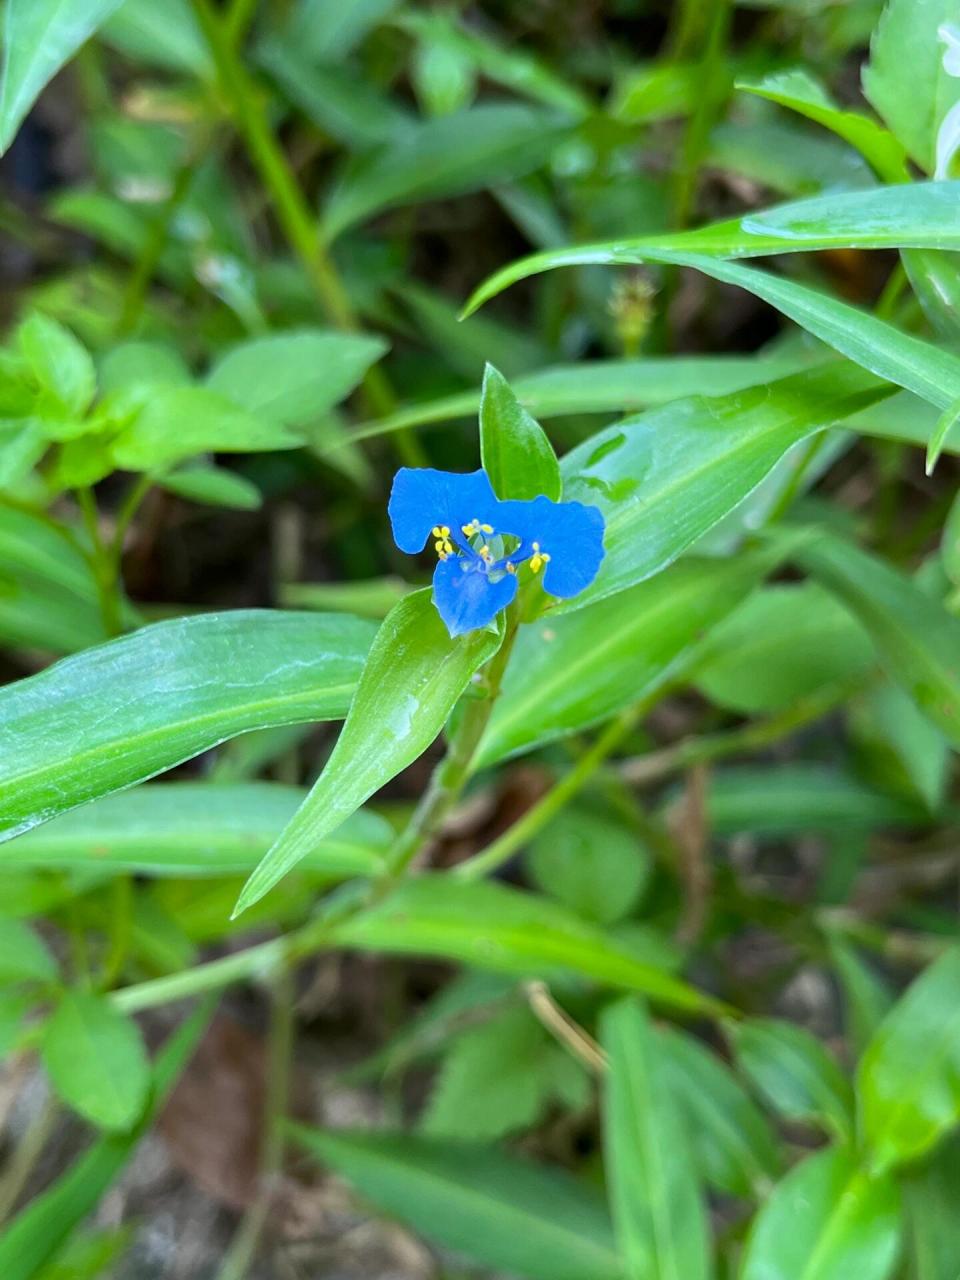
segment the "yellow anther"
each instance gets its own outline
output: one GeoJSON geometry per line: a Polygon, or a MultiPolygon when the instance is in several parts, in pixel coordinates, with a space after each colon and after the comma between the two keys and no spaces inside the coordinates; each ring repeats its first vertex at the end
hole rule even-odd
{"type": "Polygon", "coordinates": [[[476,517],[468,523],[461,526],[462,531],[467,537],[471,537],[479,533],[489,534],[493,533],[493,527],[488,524],[481,524],[476,517]]]}
{"type": "Polygon", "coordinates": [[[532,542],[533,554],[530,560],[530,566],[533,573],[538,573],[542,565],[549,562],[551,558],[548,553],[541,551],[539,542],[532,542]]]}
{"type": "Polygon", "coordinates": [[[484,544],[478,549],[478,553],[487,565],[494,563],[494,558],[488,546],[484,544]]]}
{"type": "Polygon", "coordinates": [[[445,525],[437,525],[432,530],[432,534],[436,540],[434,544],[435,550],[442,561],[445,560],[449,555],[453,554],[454,548],[449,536],[450,534],[450,528],[445,525]]]}
{"type": "Polygon", "coordinates": [[[505,566],[506,571],[508,574],[515,575],[517,571],[516,566],[511,562],[507,562],[505,566]]]}

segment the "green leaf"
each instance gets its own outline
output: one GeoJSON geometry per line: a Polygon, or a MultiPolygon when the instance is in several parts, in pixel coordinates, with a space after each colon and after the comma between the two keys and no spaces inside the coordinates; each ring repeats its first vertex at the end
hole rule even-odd
{"type": "MultiPolygon", "coordinates": [[[[154,876],[214,877],[251,871],[305,799],[304,789],[266,782],[222,783],[177,782],[146,786],[109,796],[23,834],[3,852],[5,868],[73,869],[93,866],[116,872],[134,872],[154,876]]],[[[315,846],[303,863],[303,870],[348,875],[373,874],[380,868],[382,857],[394,834],[388,821],[369,810],[359,810],[315,846]]]]}
{"type": "Polygon", "coordinates": [[[863,69],[862,78],[865,95],[918,165],[931,174],[934,168],[936,135],[944,116],[960,98],[960,80],[947,74],[942,65],[944,46],[938,38],[938,27],[957,18],[955,0],[889,0],[872,38],[870,62],[863,69]]]}
{"type": "Polygon", "coordinates": [[[651,577],[667,566],[742,502],[793,445],[887,394],[871,377],[851,365],[829,365],[714,400],[694,396],[611,426],[571,450],[561,462],[565,497],[598,506],[606,519],[605,557],[596,580],[587,590],[555,611],[576,610],[651,577]]]}
{"type": "Polygon", "coordinates": [[[195,17],[189,0],[164,0],[161,8],[152,0],[123,0],[119,11],[112,16],[102,29],[102,37],[116,49],[138,62],[176,72],[185,72],[210,80],[214,74],[213,62],[195,17]]]}
{"type": "Polygon", "coordinates": [[[805,70],[797,68],[767,76],[756,82],[738,80],[735,87],[785,106],[824,126],[856,148],[883,179],[893,182],[906,181],[908,176],[905,150],[895,137],[864,113],[840,109],[830,98],[820,83],[805,70]]]}
{"type": "Polygon", "coordinates": [[[128,1131],[140,1117],[145,1108],[150,1080],[150,1068],[138,1027],[129,1017],[115,1009],[109,1000],[74,990],[65,994],[43,1028],[41,1046],[41,1057],[54,1089],[69,1106],[97,1126],[109,1130],[128,1131]]]}
{"type": "Polygon", "coordinates": [[[53,526],[42,514],[0,505],[0,562],[6,572],[12,568],[26,570],[40,578],[61,586],[80,597],[96,598],[96,585],[87,561],[69,532],[53,526]]]}
{"type": "Polygon", "coordinates": [[[14,991],[8,987],[0,992],[0,1062],[4,1059],[18,1041],[21,1024],[25,1016],[34,1006],[35,1000],[31,995],[20,990],[14,991]]]}
{"type": "Polygon", "coordinates": [[[960,949],[952,948],[917,978],[879,1026],[861,1061],[856,1082],[861,1130],[875,1169],[882,1171],[921,1156],[960,1119],[960,1005],[955,997],[960,983],[960,949]]]}
{"type": "Polygon", "coordinates": [[[927,446],[925,465],[926,475],[931,475],[942,452],[947,439],[954,427],[960,419],[960,397],[948,406],[944,410],[937,422],[927,446]]]}
{"type": "Polygon", "coordinates": [[[601,1041],[609,1057],[603,1105],[609,1194],[617,1235],[629,1280],[643,1280],[655,1276],[670,1280],[703,1280],[712,1275],[706,1212],[687,1145],[686,1129],[671,1088],[668,1063],[643,1007],[635,1000],[623,1000],[605,1010],[601,1020],[601,1041]]]}
{"type": "Polygon", "coordinates": [[[77,1231],[67,1242],[50,1264],[36,1274],[35,1280],[97,1280],[107,1274],[130,1245],[136,1229],[133,1222],[101,1230],[77,1231]]]}
{"type": "Polygon", "coordinates": [[[546,63],[515,43],[509,48],[495,42],[487,33],[465,23],[452,11],[416,9],[412,8],[398,14],[397,23],[412,34],[441,39],[473,63],[484,78],[510,89],[516,94],[568,112],[572,115],[589,115],[592,105],[582,90],[567,77],[558,74],[546,63]]]}
{"type": "Polygon", "coordinates": [[[875,643],[881,663],[953,745],[960,746],[960,620],[898,570],[873,555],[834,536],[818,532],[794,544],[794,559],[834,594],[856,615],[875,643]]]}
{"type": "Polygon", "coordinates": [[[3,569],[0,573],[0,641],[13,647],[37,650],[59,655],[102,642],[106,637],[101,611],[95,599],[87,593],[81,595],[27,571],[8,572],[3,569]]]}
{"type": "Polygon", "coordinates": [[[725,560],[688,558],[649,580],[570,614],[555,616],[554,610],[521,630],[503,682],[503,695],[497,702],[476,756],[477,768],[600,722],[642,698],[650,698],[679,680],[700,655],[704,641],[775,564],[762,553],[741,555],[725,560]]]}
{"type": "Polygon", "coordinates": [[[492,1140],[535,1124],[557,1094],[574,1099],[577,1105],[585,1105],[591,1093],[584,1067],[558,1046],[525,1006],[506,1009],[457,1037],[443,1061],[422,1120],[422,1131],[435,1137],[465,1140],[492,1140]]]}
{"type": "MultiPolygon", "coordinates": [[[[960,585],[960,489],[952,503],[946,520],[944,524],[940,550],[942,564],[947,575],[953,584],[960,585]]],[[[2,526],[0,526],[0,537],[2,537],[2,526]]]]}
{"type": "Polygon", "coordinates": [[[176,349],[161,343],[138,341],[123,343],[113,348],[104,355],[99,365],[100,387],[103,394],[124,391],[146,386],[180,386],[190,384],[190,372],[182,357],[176,349]]]}
{"type": "Polygon", "coordinates": [[[313,61],[341,62],[380,23],[397,7],[397,0],[354,0],[349,6],[333,7],[325,0],[299,0],[298,4],[291,6],[284,31],[287,40],[313,61]]]}
{"type": "Polygon", "coordinates": [[[29,420],[15,420],[9,425],[0,424],[0,491],[15,492],[38,464],[48,448],[48,439],[39,421],[29,420]]]}
{"type": "Polygon", "coordinates": [[[353,391],[368,370],[389,349],[386,341],[378,337],[309,329],[254,338],[233,348],[218,360],[208,375],[206,387],[249,413],[285,427],[302,427],[320,418],[353,391]]]}
{"type": "Polygon", "coordinates": [[[616,83],[608,109],[614,118],[632,124],[644,124],[687,115],[697,98],[698,87],[697,82],[701,69],[697,64],[672,61],[659,63],[648,63],[632,67],[628,74],[616,83]]]}
{"type": "Polygon", "coordinates": [[[4,52],[2,72],[0,76],[0,153],[7,150],[24,118],[47,83],[122,2],[117,0],[14,0],[6,0],[3,38],[4,52]]]}
{"type": "Polygon", "coordinates": [[[92,358],[76,337],[60,323],[36,311],[17,330],[18,344],[40,386],[55,402],[58,409],[68,415],[83,415],[93,399],[96,388],[96,373],[92,358]]]}
{"type": "MultiPolygon", "coordinates": [[[[512,382],[525,371],[543,364],[547,358],[548,347],[537,335],[488,316],[476,316],[467,321],[459,320],[459,311],[445,295],[409,280],[397,281],[396,294],[411,313],[420,338],[442,356],[446,363],[472,385],[482,378],[487,363],[494,365],[512,382]]],[[[445,399],[468,399],[467,416],[475,416],[479,409],[480,395],[475,391],[467,391],[445,399]]]]}
{"type": "Polygon", "coordinates": [[[452,640],[434,606],[430,589],[408,594],[394,606],[377,633],[343,729],[324,770],[307,799],[249,879],[236,905],[235,916],[257,901],[325,836],[434,742],[475,671],[498,650],[503,634],[479,630],[452,640]]]}
{"type": "Polygon", "coordinates": [[[489,362],[484,373],[480,407],[480,439],[482,466],[489,476],[495,492],[500,499],[529,500],[543,494],[554,502],[559,501],[562,487],[559,466],[550,441],[540,425],[519,403],[509,384],[489,362]]]}
{"type": "Polygon", "coordinates": [[[382,620],[396,603],[412,589],[401,577],[388,577],[342,582],[307,583],[291,583],[280,586],[280,602],[293,608],[350,612],[361,616],[382,620]]]}
{"type": "Polygon", "coordinates": [[[849,679],[867,670],[873,657],[873,645],[847,609],[815,584],[769,586],[754,593],[729,616],[714,626],[704,647],[703,664],[697,666],[695,681],[699,689],[720,706],[747,713],[779,710],[827,685],[849,679]]]}
{"type": "Polygon", "coordinates": [[[960,1275],[960,1239],[956,1211],[956,1190],[960,1183],[960,1140],[953,1138],[940,1145],[923,1166],[909,1171],[902,1181],[911,1254],[915,1260],[915,1280],[956,1280],[960,1275]]]}
{"type": "Polygon", "coordinates": [[[806,1158],[778,1185],[756,1219],[749,1235],[740,1274],[741,1280],[867,1280],[887,1280],[893,1270],[900,1248],[899,1194],[896,1185],[887,1178],[871,1179],[857,1167],[854,1155],[844,1148],[835,1146],[806,1158]]]}
{"type": "MultiPolygon", "coordinates": [[[[960,399],[960,358],[947,351],[818,290],[763,271],[694,254],[651,247],[628,250],[620,245],[614,255],[609,248],[579,250],[576,262],[625,263],[658,262],[691,267],[712,278],[744,288],[765,301],[866,370],[910,390],[942,409],[960,399]]],[[[468,312],[506,285],[535,272],[571,263],[569,250],[521,261],[490,279],[470,300],[468,312]]]]}
{"type": "Polygon", "coordinates": [[[765,1198],[778,1174],[780,1165],[775,1136],[768,1122],[731,1071],[718,1057],[690,1035],[665,1027],[661,1033],[661,1046],[671,1089],[677,1105],[685,1119],[689,1144],[703,1180],[720,1191],[746,1198],[765,1198]]]}
{"type": "Polygon", "coordinates": [[[164,476],[158,482],[161,488],[192,501],[229,509],[250,511],[259,509],[263,501],[263,495],[254,483],[238,473],[212,466],[192,466],[164,476]]]}
{"type": "MultiPolygon", "coordinates": [[[[554,366],[512,376],[511,386],[521,406],[534,416],[551,417],[585,413],[639,410],[700,393],[707,386],[714,397],[772,381],[810,365],[809,352],[795,350],[745,357],[729,356],[677,356],[631,360],[590,360],[554,366]]],[[[348,437],[354,441],[386,434],[411,427],[471,417],[479,411],[480,395],[473,391],[465,391],[402,409],[356,430],[348,437]]]]}
{"type": "Polygon", "coordinates": [[[292,1131],[295,1141],[325,1165],[349,1180],[366,1200],[428,1238],[483,1265],[535,1280],[624,1280],[604,1206],[594,1191],[567,1174],[509,1156],[489,1147],[390,1133],[327,1132],[295,1126],[292,1131]]]}
{"type": "Polygon", "coordinates": [[[529,851],[527,865],[536,886],[584,918],[608,926],[631,914],[641,897],[650,875],[650,855],[635,833],[623,824],[581,808],[568,807],[559,820],[547,826],[536,838],[529,851]]]}
{"type": "Polygon", "coordinates": [[[383,93],[352,65],[334,62],[314,63],[292,40],[268,37],[257,48],[258,60],[277,82],[286,97],[325,133],[349,149],[366,150],[375,145],[388,143],[415,125],[415,117],[400,104],[383,93]]]}
{"type": "Polygon", "coordinates": [[[208,452],[252,452],[296,448],[303,444],[302,437],[266,417],[257,417],[238,407],[229,399],[205,387],[156,387],[130,424],[119,433],[111,446],[115,465],[126,469],[147,471],[167,466],[182,459],[208,452]]]}
{"type": "Polygon", "coordinates": [[[0,1272],[6,1280],[35,1280],[38,1269],[53,1258],[76,1226],[95,1210],[105,1194],[124,1170],[142,1137],[156,1116],[194,1050],[209,1020],[210,1008],[204,1005],[188,1018],[163,1046],[153,1067],[149,1106],[140,1124],[128,1134],[110,1134],[99,1139],[57,1180],[34,1198],[0,1234],[0,1272]]]}
{"type": "Polygon", "coordinates": [[[734,118],[720,122],[711,130],[705,160],[710,166],[762,187],[790,196],[802,197],[818,191],[845,193],[870,189],[875,181],[864,159],[838,138],[815,132],[792,119],[780,120],[767,113],[757,113],[753,119],[734,118]]]}
{"type": "Polygon", "coordinates": [[[30,927],[20,920],[0,916],[0,984],[26,982],[53,983],[57,978],[57,966],[52,956],[40,938],[30,927]]]}
{"type": "Polygon", "coordinates": [[[922,807],[869,788],[840,772],[817,765],[800,764],[777,766],[734,766],[715,772],[710,779],[708,806],[710,829],[717,835],[735,835],[742,832],[771,836],[791,835],[804,832],[869,831],[885,826],[915,826],[926,818],[922,807]]]}
{"type": "Polygon", "coordinates": [[[469,53],[454,41],[443,39],[439,32],[436,37],[432,32],[424,35],[417,44],[412,60],[411,75],[415,92],[425,114],[433,116],[447,115],[469,106],[476,93],[477,70],[469,53]]]}
{"type": "Polygon", "coordinates": [[[544,163],[570,128],[565,118],[554,113],[509,102],[479,106],[412,126],[387,145],[353,159],[341,175],[327,201],[321,224],[324,237],[331,239],[382,210],[422,200],[463,194],[525,175],[544,163]]]}
{"type": "Polygon", "coordinates": [[[955,254],[936,250],[903,249],[901,259],[911,286],[923,310],[940,341],[955,345],[960,333],[960,271],[955,254]]]}
{"type": "Polygon", "coordinates": [[[638,991],[667,1006],[693,1010],[717,1010],[718,1002],[648,963],[639,962],[628,948],[558,905],[538,896],[488,881],[467,882],[442,875],[425,874],[404,882],[389,896],[333,930],[336,944],[365,951],[439,956],[484,969],[527,977],[573,972],[603,984],[638,991]]]}
{"type": "Polygon", "coordinates": [[[344,615],[319,615],[253,610],[187,617],[157,624],[67,659],[41,673],[0,688],[0,840],[8,839],[76,806],[148,778],[244,731],[274,725],[343,717],[349,705],[374,629],[372,623],[344,615]]]}
{"type": "Polygon", "coordinates": [[[836,932],[830,932],[827,939],[832,964],[841,985],[846,1007],[846,1026],[852,1044],[858,1055],[862,1053],[890,1008],[893,1000],[890,990],[880,977],[863,959],[853,945],[836,932]]]}
{"type": "Polygon", "coordinates": [[[950,748],[944,736],[900,686],[883,681],[866,692],[862,699],[851,707],[851,726],[863,755],[862,771],[870,770],[874,780],[885,789],[918,796],[931,813],[937,812],[943,803],[950,765],[950,748]]]}
{"type": "Polygon", "coordinates": [[[769,1018],[748,1020],[729,1024],[727,1028],[739,1066],[759,1092],[778,1113],[791,1120],[820,1122],[841,1138],[849,1137],[851,1130],[853,1096],[850,1084],[833,1058],[811,1033],[792,1023],[769,1018]]]}
{"type": "MultiPolygon", "coordinates": [[[[552,249],[519,259],[493,274],[474,291],[464,309],[468,315],[507,287],[533,275],[563,266],[610,265],[636,265],[646,261],[681,261],[705,271],[700,255],[735,258],[842,248],[876,249],[885,248],[960,250],[960,229],[954,216],[960,180],[872,186],[862,191],[838,192],[792,201],[740,217],[677,233],[649,235],[552,249]]],[[[729,276],[730,282],[743,283],[759,272],[740,277],[729,276]]],[[[854,308],[847,308],[855,315],[863,315],[854,308]]]]}

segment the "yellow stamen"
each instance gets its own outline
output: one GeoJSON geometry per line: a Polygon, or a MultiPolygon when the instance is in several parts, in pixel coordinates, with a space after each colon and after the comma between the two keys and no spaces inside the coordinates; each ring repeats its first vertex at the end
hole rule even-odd
{"type": "Polygon", "coordinates": [[[445,525],[436,525],[432,530],[432,534],[436,540],[434,544],[437,553],[441,560],[445,560],[448,556],[452,554],[454,549],[449,537],[450,533],[450,528],[445,525]]]}
{"type": "Polygon", "coordinates": [[[484,544],[478,549],[478,553],[487,565],[493,564],[494,558],[488,546],[484,544]]]}
{"type": "Polygon", "coordinates": [[[533,573],[538,573],[542,565],[549,562],[551,558],[548,553],[541,551],[539,542],[534,541],[532,545],[534,553],[530,560],[530,566],[533,573]]]}
{"type": "Polygon", "coordinates": [[[489,534],[493,533],[493,527],[488,524],[481,524],[476,517],[468,523],[461,526],[462,531],[467,537],[471,537],[479,533],[489,534]]]}

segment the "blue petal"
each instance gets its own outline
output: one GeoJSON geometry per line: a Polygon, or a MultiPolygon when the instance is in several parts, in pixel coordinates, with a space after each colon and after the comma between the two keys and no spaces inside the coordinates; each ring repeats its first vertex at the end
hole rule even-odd
{"type": "Polygon", "coordinates": [[[508,501],[500,504],[500,527],[521,539],[521,545],[510,558],[516,563],[532,556],[534,542],[551,557],[544,567],[543,587],[546,591],[557,597],[568,598],[578,594],[591,584],[596,576],[603,558],[604,519],[598,508],[576,502],[554,503],[543,495],[527,502],[508,501]]]}
{"type": "Polygon", "coordinates": [[[499,504],[486,473],[482,469],[469,473],[453,473],[427,468],[403,468],[395,476],[388,507],[395,543],[399,549],[412,555],[422,550],[433,527],[446,524],[456,538],[460,533],[461,526],[474,519],[496,526],[495,518],[499,504]]]}
{"type": "Polygon", "coordinates": [[[486,573],[476,567],[475,562],[452,556],[437,564],[433,579],[433,599],[443,621],[452,637],[487,626],[499,612],[512,603],[517,591],[516,575],[506,574],[498,581],[492,583],[486,573]]]}

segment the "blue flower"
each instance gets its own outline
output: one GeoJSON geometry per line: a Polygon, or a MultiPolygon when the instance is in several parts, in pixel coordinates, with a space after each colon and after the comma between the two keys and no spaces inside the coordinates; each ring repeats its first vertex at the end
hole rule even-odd
{"type": "Polygon", "coordinates": [[[434,602],[452,637],[486,626],[515,599],[518,587],[517,570],[526,562],[535,575],[542,570],[544,591],[565,599],[580,593],[594,580],[603,557],[604,521],[599,509],[576,502],[554,502],[542,495],[531,501],[498,500],[484,470],[464,474],[428,469],[400,468],[394,480],[388,509],[396,545],[405,553],[416,554],[431,540],[438,559],[433,581],[434,602]]]}

